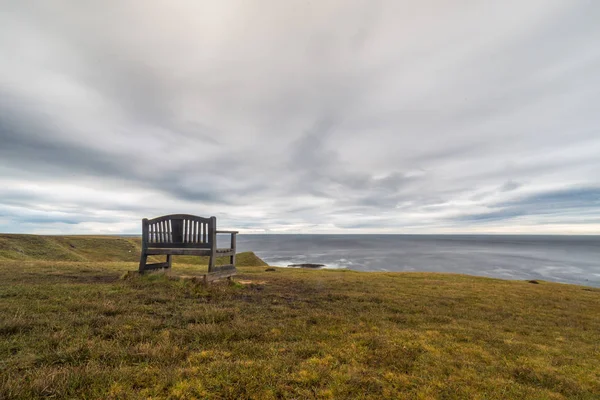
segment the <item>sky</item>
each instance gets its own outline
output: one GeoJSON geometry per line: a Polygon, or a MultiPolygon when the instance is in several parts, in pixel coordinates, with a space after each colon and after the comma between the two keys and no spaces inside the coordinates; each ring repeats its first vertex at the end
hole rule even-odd
{"type": "Polygon", "coordinates": [[[255,233],[463,233],[600,234],[600,2],[595,0],[419,1],[390,0],[122,1],[0,1],[0,232],[54,234],[90,234],[141,233],[141,218],[180,213],[217,217],[219,228],[255,233]]]}

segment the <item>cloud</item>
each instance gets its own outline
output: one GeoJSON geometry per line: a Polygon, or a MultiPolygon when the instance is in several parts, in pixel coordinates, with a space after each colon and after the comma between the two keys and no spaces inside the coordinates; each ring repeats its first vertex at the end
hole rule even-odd
{"type": "Polygon", "coordinates": [[[521,187],[522,185],[523,184],[513,181],[508,181],[504,183],[499,190],[503,192],[506,192],[515,190],[521,187]]]}
{"type": "Polygon", "coordinates": [[[596,219],[600,140],[598,126],[600,39],[600,6],[588,1],[540,0],[491,4],[362,0],[283,3],[267,0],[250,5],[242,1],[165,3],[127,0],[114,5],[61,2],[31,8],[15,1],[0,8],[0,230],[40,232],[139,232],[139,219],[177,211],[218,216],[221,225],[256,232],[401,232],[592,231],[599,227],[596,219]]]}
{"type": "Polygon", "coordinates": [[[567,220],[566,222],[584,223],[580,218],[597,221],[595,217],[600,211],[600,187],[577,187],[575,188],[561,189],[527,195],[522,197],[494,204],[490,207],[492,211],[468,215],[464,215],[456,218],[461,221],[496,221],[509,220],[517,217],[526,216],[534,216],[547,215],[554,216],[558,215],[567,220]],[[572,221],[574,216],[578,221],[572,221]]]}

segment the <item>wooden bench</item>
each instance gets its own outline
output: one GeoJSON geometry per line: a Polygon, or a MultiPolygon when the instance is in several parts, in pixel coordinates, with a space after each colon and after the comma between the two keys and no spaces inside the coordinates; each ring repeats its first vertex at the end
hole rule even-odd
{"type": "Polygon", "coordinates": [[[172,255],[209,256],[208,274],[204,277],[205,281],[232,276],[236,273],[235,263],[236,251],[236,237],[237,231],[216,231],[216,217],[205,218],[186,214],[173,214],[150,219],[142,219],[142,247],[139,268],[139,273],[161,269],[170,269],[172,264],[172,255]],[[231,235],[230,248],[217,248],[217,242],[216,238],[218,233],[225,233],[231,235]],[[153,255],[166,255],[166,262],[147,264],[147,258],[153,255]],[[229,257],[230,265],[215,266],[216,257],[225,257],[229,257]]]}

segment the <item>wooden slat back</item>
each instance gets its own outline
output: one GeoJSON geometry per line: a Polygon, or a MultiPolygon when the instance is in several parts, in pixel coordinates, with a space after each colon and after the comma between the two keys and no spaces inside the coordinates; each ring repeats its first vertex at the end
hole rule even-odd
{"type": "Polygon", "coordinates": [[[216,231],[216,218],[205,218],[183,214],[165,216],[149,220],[143,220],[143,224],[147,227],[147,237],[143,237],[143,241],[147,241],[147,247],[176,248],[181,247],[190,248],[210,248],[212,244],[210,232],[216,231]]]}

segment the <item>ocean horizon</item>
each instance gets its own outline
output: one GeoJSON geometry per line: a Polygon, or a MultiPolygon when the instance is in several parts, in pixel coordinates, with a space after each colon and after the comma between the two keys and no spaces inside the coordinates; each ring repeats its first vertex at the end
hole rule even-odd
{"type": "Polygon", "coordinates": [[[240,234],[237,241],[238,251],[252,251],[271,265],[285,267],[292,264],[307,263],[325,264],[325,268],[363,271],[396,272],[402,271],[455,273],[514,280],[543,280],[600,287],[600,235],[533,235],[457,234],[240,234]]]}

